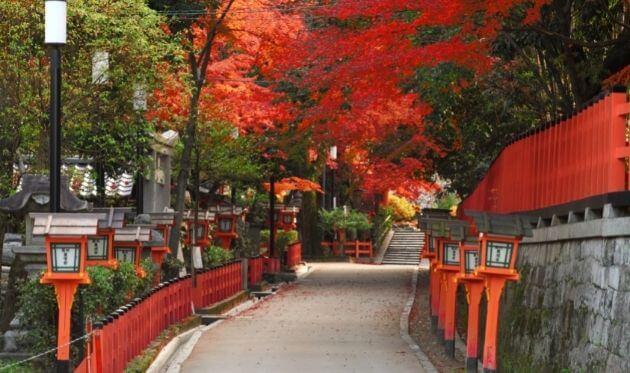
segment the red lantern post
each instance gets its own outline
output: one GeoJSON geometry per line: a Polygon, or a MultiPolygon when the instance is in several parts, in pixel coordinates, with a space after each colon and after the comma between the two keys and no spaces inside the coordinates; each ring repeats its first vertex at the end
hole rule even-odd
{"type": "Polygon", "coordinates": [[[444,299],[442,294],[444,281],[441,271],[438,270],[440,249],[442,242],[447,235],[446,228],[443,223],[451,219],[450,210],[446,209],[436,209],[424,208],[419,218],[419,225],[425,234],[424,248],[422,252],[422,258],[426,258],[430,261],[429,270],[429,283],[430,310],[433,329],[437,332],[440,337],[443,337],[444,325],[444,318],[440,317],[440,304],[442,304],[442,316],[445,314],[445,304],[441,303],[440,299],[444,299]]]}
{"type": "Polygon", "coordinates": [[[497,368],[497,340],[500,300],[506,281],[517,281],[520,277],[515,267],[519,243],[522,237],[532,235],[530,220],[526,217],[507,215],[490,214],[482,212],[469,212],[464,213],[475,220],[476,228],[479,233],[480,249],[481,247],[480,263],[474,274],[483,278],[487,297],[487,312],[483,356],[483,366],[485,372],[495,372],[497,368]]]}
{"type": "Polygon", "coordinates": [[[483,278],[474,273],[479,263],[479,242],[469,241],[460,243],[460,271],[456,279],[465,286],[468,305],[466,364],[466,368],[468,372],[477,372],[478,348],[479,316],[479,307],[484,287],[484,283],[483,278]]]}
{"type": "Polygon", "coordinates": [[[90,280],[86,270],[86,263],[88,236],[97,234],[99,219],[105,218],[104,214],[39,213],[29,214],[34,220],[33,235],[45,236],[47,266],[46,271],[40,280],[41,284],[52,284],[55,288],[55,292],[58,305],[58,319],[57,358],[59,371],[69,371],[70,365],[70,340],[71,310],[77,288],[80,284],[89,284],[90,280]]]}

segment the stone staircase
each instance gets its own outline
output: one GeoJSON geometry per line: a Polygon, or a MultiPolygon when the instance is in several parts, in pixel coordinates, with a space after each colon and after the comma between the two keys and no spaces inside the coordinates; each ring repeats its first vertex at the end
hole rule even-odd
{"type": "Polygon", "coordinates": [[[386,252],[383,258],[382,264],[414,265],[418,265],[420,262],[420,255],[422,247],[424,243],[424,234],[419,230],[408,228],[394,228],[394,234],[390,242],[386,252]]]}

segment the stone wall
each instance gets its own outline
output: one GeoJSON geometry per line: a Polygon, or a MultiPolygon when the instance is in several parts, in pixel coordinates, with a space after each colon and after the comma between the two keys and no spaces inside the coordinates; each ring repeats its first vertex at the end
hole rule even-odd
{"type": "Polygon", "coordinates": [[[500,342],[499,362],[505,371],[519,371],[630,372],[630,217],[612,217],[536,229],[533,238],[526,239],[521,246],[517,263],[522,277],[521,282],[508,284],[503,297],[500,325],[500,342]]]}

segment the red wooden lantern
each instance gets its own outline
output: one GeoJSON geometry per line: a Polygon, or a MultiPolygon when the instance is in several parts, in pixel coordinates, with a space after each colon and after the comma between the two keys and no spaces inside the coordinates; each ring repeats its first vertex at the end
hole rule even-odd
{"type": "Polygon", "coordinates": [[[81,284],[89,284],[90,280],[86,270],[86,263],[88,236],[97,234],[99,219],[105,218],[103,214],[42,213],[33,213],[29,215],[34,219],[33,235],[45,236],[47,266],[46,271],[40,280],[41,284],[50,284],[54,285],[58,306],[58,319],[57,360],[63,365],[69,366],[70,354],[69,344],[70,340],[71,310],[76,289],[81,284]]]}
{"type": "Polygon", "coordinates": [[[214,215],[207,211],[199,211],[197,217],[197,226],[195,226],[194,212],[189,210],[185,213],[184,219],[186,223],[186,236],[184,241],[186,245],[193,245],[193,233],[195,236],[194,244],[197,246],[206,247],[210,246],[210,226],[215,217],[214,215]]]}
{"type": "Polygon", "coordinates": [[[475,272],[479,264],[479,242],[474,240],[468,240],[460,244],[460,271],[457,277],[458,282],[462,283],[466,290],[468,306],[466,365],[467,371],[472,372],[477,372],[478,348],[479,312],[479,307],[484,287],[484,282],[482,277],[478,276],[475,272]]]}
{"type": "Polygon", "coordinates": [[[217,227],[214,235],[220,242],[222,248],[229,251],[232,242],[237,236],[237,227],[238,219],[244,216],[247,210],[233,206],[218,206],[215,208],[216,214],[216,223],[217,227]]]}
{"type": "Polygon", "coordinates": [[[483,365],[485,371],[496,371],[497,363],[497,337],[500,300],[506,281],[519,279],[519,275],[515,267],[519,243],[522,237],[532,235],[531,223],[529,218],[515,215],[508,215],[490,214],[483,212],[473,212],[465,211],[466,215],[474,219],[477,232],[479,232],[480,250],[480,263],[474,273],[484,279],[484,284],[486,289],[487,303],[486,330],[485,331],[483,365]]]}
{"type": "Polygon", "coordinates": [[[296,230],[297,226],[297,216],[300,210],[296,207],[284,207],[280,212],[281,220],[280,225],[284,231],[296,230]]]}
{"type": "Polygon", "coordinates": [[[124,222],[125,214],[131,212],[131,208],[95,208],[93,212],[105,214],[105,218],[99,221],[97,234],[89,236],[87,249],[86,262],[86,266],[102,266],[112,268],[116,268],[118,264],[114,253],[113,246],[115,229],[124,227],[124,222]]]}
{"type": "Polygon", "coordinates": [[[437,223],[440,225],[439,229],[448,231],[448,237],[440,241],[437,271],[441,272],[442,280],[438,319],[438,326],[441,318],[444,329],[444,344],[448,355],[454,358],[455,350],[455,328],[457,284],[457,277],[460,270],[461,260],[459,243],[464,239],[466,231],[468,227],[468,223],[460,220],[452,219],[437,223]]]}
{"type": "Polygon", "coordinates": [[[130,263],[134,265],[137,274],[141,277],[145,277],[146,275],[140,264],[142,252],[143,243],[150,240],[150,230],[147,226],[128,225],[128,226],[121,228],[115,230],[114,245],[114,254],[118,263],[130,263]]]}

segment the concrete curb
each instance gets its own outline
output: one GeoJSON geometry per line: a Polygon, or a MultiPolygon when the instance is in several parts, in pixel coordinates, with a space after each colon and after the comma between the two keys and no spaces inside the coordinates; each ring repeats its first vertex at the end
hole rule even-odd
{"type": "Polygon", "coordinates": [[[391,241],[393,237],[394,233],[394,229],[390,229],[386,235],[386,236],[382,243],[376,258],[375,263],[378,264],[382,264],[383,259],[391,241]]]}
{"type": "Polygon", "coordinates": [[[417,343],[413,340],[409,334],[409,319],[416,295],[418,270],[416,267],[412,273],[411,285],[412,289],[403,310],[400,321],[400,333],[402,338],[413,352],[419,361],[425,372],[430,373],[437,373],[438,371],[425,354],[417,343]]]}

